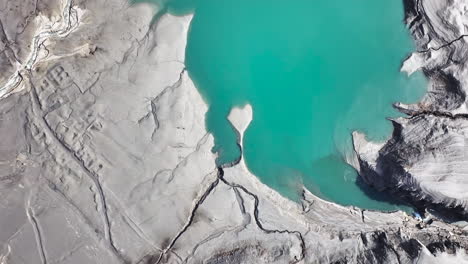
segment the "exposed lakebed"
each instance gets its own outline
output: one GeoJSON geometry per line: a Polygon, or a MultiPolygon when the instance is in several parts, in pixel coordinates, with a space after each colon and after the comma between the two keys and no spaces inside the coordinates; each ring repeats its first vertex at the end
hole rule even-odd
{"type": "Polygon", "coordinates": [[[425,91],[426,81],[421,72],[409,78],[399,71],[402,61],[413,49],[412,42],[403,22],[403,5],[401,0],[295,0],[291,1],[269,0],[204,0],[186,1],[178,0],[165,3],[171,13],[182,14],[195,11],[188,39],[186,65],[191,77],[209,105],[207,116],[207,128],[215,137],[215,149],[219,154],[218,164],[230,163],[241,155],[236,142],[236,135],[226,118],[230,110],[234,106],[251,103],[254,113],[254,118],[244,137],[244,155],[248,168],[266,184],[293,199],[297,197],[297,187],[303,184],[314,193],[326,199],[345,205],[353,205],[370,209],[391,210],[397,208],[383,197],[369,190],[365,191],[356,182],[357,174],[344,160],[344,156],[351,151],[351,132],[357,130],[366,133],[371,140],[385,140],[393,130],[387,118],[399,115],[390,105],[394,102],[400,101],[408,103],[417,101],[425,91]]]}

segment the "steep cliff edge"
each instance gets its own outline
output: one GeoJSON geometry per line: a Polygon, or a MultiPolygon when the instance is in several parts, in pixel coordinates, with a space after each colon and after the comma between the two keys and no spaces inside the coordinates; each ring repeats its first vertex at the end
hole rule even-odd
{"type": "Polygon", "coordinates": [[[457,218],[468,219],[468,149],[466,145],[468,133],[468,112],[467,108],[468,74],[467,70],[468,46],[466,41],[468,21],[467,11],[468,1],[460,0],[449,1],[429,0],[405,0],[406,22],[416,41],[417,50],[402,64],[402,70],[410,74],[417,70],[423,70],[430,82],[427,93],[419,103],[410,105],[396,103],[394,107],[409,116],[392,120],[394,131],[388,142],[377,144],[367,142],[364,136],[358,133],[353,134],[355,150],[358,156],[360,174],[364,181],[380,190],[386,190],[406,199],[421,209],[434,209],[443,215],[457,218]]]}
{"type": "MultiPolygon", "coordinates": [[[[463,256],[463,249],[468,249],[468,237],[465,230],[436,220],[426,226],[402,212],[382,213],[341,206],[321,200],[304,189],[300,204],[290,201],[263,184],[247,170],[242,158],[230,167],[218,168],[215,163],[216,155],[212,153],[213,137],[205,129],[206,105],[185,70],[185,51],[187,33],[192,16],[177,17],[165,14],[152,24],[153,16],[159,11],[156,7],[144,4],[130,5],[124,0],[90,1],[72,1],[70,8],[80,11],[74,30],[63,36],[53,36],[39,46],[44,53],[29,70],[24,70],[17,90],[0,101],[0,258],[0,263],[223,263],[423,263],[428,260],[463,256]]],[[[242,134],[255,116],[250,106],[232,110],[229,119],[239,133],[239,144],[242,148],[242,134]]],[[[53,6],[59,20],[66,2],[40,0],[23,3],[33,10],[37,6],[53,6]]],[[[0,72],[4,81],[16,71],[0,72]]],[[[31,43],[35,34],[31,34],[23,43],[31,43]]],[[[16,43],[18,51],[28,45],[16,43]]]]}

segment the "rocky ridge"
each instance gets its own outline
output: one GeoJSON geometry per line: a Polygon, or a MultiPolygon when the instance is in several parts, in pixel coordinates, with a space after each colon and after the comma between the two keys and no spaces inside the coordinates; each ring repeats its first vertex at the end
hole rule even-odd
{"type": "Polygon", "coordinates": [[[468,21],[467,15],[468,1],[460,0],[447,1],[427,0],[406,0],[405,4],[406,12],[406,22],[416,40],[417,50],[403,63],[402,70],[410,74],[417,70],[422,70],[430,81],[427,93],[419,103],[409,105],[396,102],[395,107],[408,116],[391,120],[394,128],[393,136],[386,142],[378,144],[367,142],[363,135],[354,132],[354,144],[359,161],[357,167],[364,181],[382,191],[388,191],[408,200],[422,211],[432,209],[452,219],[468,219],[468,159],[466,158],[467,129],[468,114],[467,109],[468,74],[466,64],[468,46],[466,42],[468,21]]]}
{"type": "MultiPolygon", "coordinates": [[[[207,107],[188,75],[184,65],[186,38],[192,15],[177,17],[164,13],[151,25],[152,18],[161,10],[146,4],[129,5],[125,0],[92,1],[76,0],[69,5],[74,10],[80,10],[75,27],[64,36],[51,36],[40,46],[46,53],[24,72],[17,89],[0,101],[0,195],[0,263],[425,263],[462,257],[468,246],[467,231],[435,219],[427,226],[402,212],[382,213],[341,206],[321,200],[304,189],[300,204],[290,201],[263,184],[247,170],[242,157],[236,165],[220,168],[215,165],[216,155],[212,153],[213,138],[205,129],[205,115],[207,107]]],[[[61,15],[66,2],[39,0],[19,6],[16,12],[36,10],[31,16],[46,16],[51,22],[53,15],[34,7],[43,6],[61,15]]],[[[249,105],[232,110],[229,119],[239,134],[239,144],[242,149],[242,136],[254,114],[249,105]]],[[[2,49],[25,50],[25,59],[30,52],[24,43],[31,43],[36,34],[29,34],[20,42],[11,42],[2,49]]],[[[2,62],[10,70],[2,72],[2,80],[7,80],[19,69],[2,62]]],[[[15,24],[5,22],[5,14],[1,13],[2,28],[13,28],[15,24]]]]}

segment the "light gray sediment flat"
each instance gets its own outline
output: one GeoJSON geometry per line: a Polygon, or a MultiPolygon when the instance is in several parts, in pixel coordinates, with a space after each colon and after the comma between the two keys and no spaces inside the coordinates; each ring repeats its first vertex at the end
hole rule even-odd
{"type": "MultiPolygon", "coordinates": [[[[213,137],[205,128],[206,105],[185,70],[184,62],[187,33],[192,16],[162,15],[154,24],[150,23],[158,8],[144,4],[130,6],[123,0],[91,1],[73,1],[71,5],[57,1],[39,0],[35,2],[23,1],[15,10],[16,1],[1,2],[10,12],[0,12],[1,24],[8,38],[2,38],[0,83],[4,86],[19,71],[21,79],[0,102],[0,257],[0,263],[213,263],[422,263],[463,258],[468,245],[467,231],[435,219],[431,225],[425,225],[402,212],[382,213],[341,206],[321,200],[305,189],[300,203],[291,202],[263,184],[246,169],[243,159],[230,167],[218,168],[215,163],[216,156],[212,153],[213,137]],[[49,36],[36,46],[28,46],[47,24],[68,25],[68,18],[73,26],[60,27],[64,32],[49,36]],[[35,52],[38,56],[29,70],[24,62],[35,52]],[[25,33],[16,30],[18,23],[23,23],[25,33]]],[[[243,132],[255,115],[249,105],[233,110],[229,119],[238,131],[241,146],[243,132]]]]}

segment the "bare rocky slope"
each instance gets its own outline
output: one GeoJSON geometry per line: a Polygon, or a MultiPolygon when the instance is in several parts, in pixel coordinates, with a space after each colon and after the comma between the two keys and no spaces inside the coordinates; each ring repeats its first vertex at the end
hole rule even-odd
{"type": "Polygon", "coordinates": [[[466,41],[468,24],[468,1],[460,0],[443,1],[437,0],[424,0],[418,1],[406,0],[406,21],[416,41],[417,50],[404,63],[402,69],[410,74],[417,70],[422,70],[430,80],[427,94],[419,103],[411,105],[396,103],[395,107],[409,116],[392,120],[394,131],[392,137],[387,142],[379,144],[367,142],[364,136],[357,133],[354,134],[355,149],[359,158],[359,168],[363,180],[381,190],[386,190],[410,201],[422,210],[432,209],[450,218],[468,219],[468,140],[468,110],[467,106],[468,76],[467,68],[468,46],[466,41]]]}
{"type": "MultiPolygon", "coordinates": [[[[216,167],[212,135],[206,132],[204,119],[207,107],[185,70],[184,62],[187,33],[192,16],[177,17],[165,14],[151,25],[152,18],[159,10],[154,6],[139,4],[131,6],[124,0],[93,1],[89,0],[63,1],[40,0],[36,1],[1,1],[0,23],[3,30],[0,62],[3,69],[0,74],[4,97],[0,103],[0,263],[213,263],[440,263],[444,261],[462,261],[468,248],[467,230],[435,219],[427,225],[401,212],[382,213],[341,206],[321,200],[304,189],[301,203],[291,202],[263,184],[246,169],[243,159],[229,167],[216,167]]],[[[232,110],[229,119],[239,133],[239,144],[242,148],[242,136],[254,114],[249,105],[232,110]]],[[[371,147],[360,162],[372,169],[372,161],[365,163],[363,158],[376,156],[371,147]]],[[[411,28],[424,28],[422,19],[411,28]]],[[[456,123],[458,118],[443,117],[456,123]]],[[[452,125],[462,132],[463,126],[452,125]]]]}

